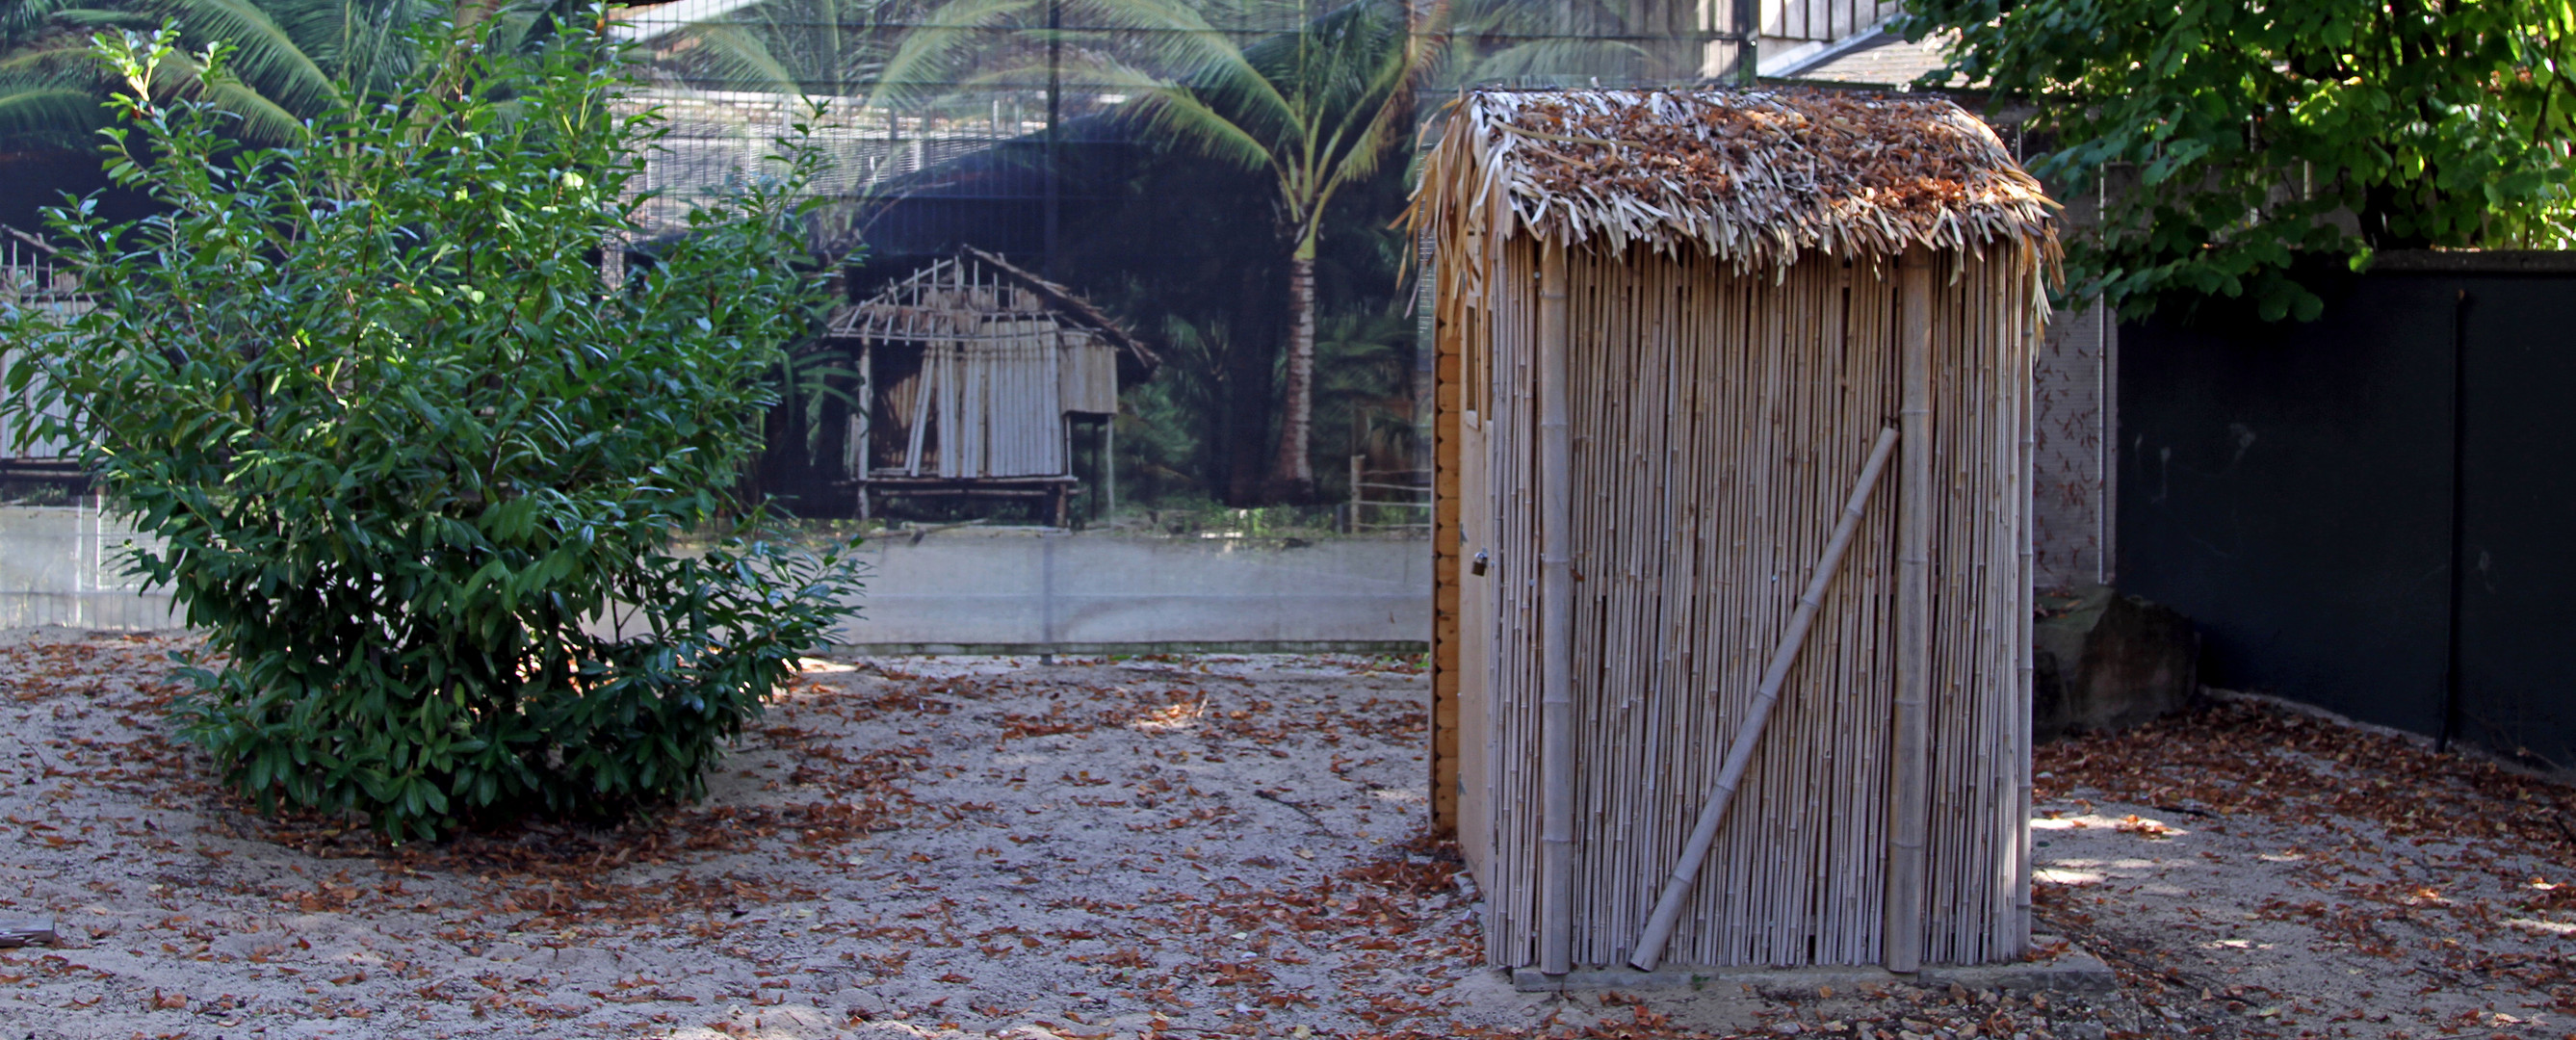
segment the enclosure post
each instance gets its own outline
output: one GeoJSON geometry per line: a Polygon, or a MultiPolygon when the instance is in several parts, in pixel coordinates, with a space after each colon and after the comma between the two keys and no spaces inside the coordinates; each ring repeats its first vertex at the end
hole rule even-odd
{"type": "Polygon", "coordinates": [[[1057,584],[1057,544],[1062,532],[1041,530],[1038,534],[1040,557],[1041,610],[1040,663],[1048,666],[1054,664],[1054,652],[1059,639],[1056,596],[1057,584]]]}
{"type": "Polygon", "coordinates": [[[1628,963],[1637,969],[1655,969],[1754,752],[1814,618],[1839,569],[1840,562],[1865,513],[1867,503],[1900,436],[1892,427],[1879,435],[1806,588],[1800,596],[1780,642],[1761,677],[1753,703],[1729,747],[1714,788],[1697,819],[1676,866],[1669,875],[1628,963]]]}
{"type": "Polygon", "coordinates": [[[1116,501],[1115,464],[1115,411],[1104,421],[1102,445],[1102,480],[1103,522],[1107,523],[1114,517],[1116,501]]]}
{"type": "Polygon", "coordinates": [[[1047,7],[1047,52],[1046,119],[1043,144],[1042,275],[1049,279],[1062,278],[1061,266],[1058,262],[1060,213],[1060,124],[1061,114],[1062,0],[1049,0],[1047,7]]]}
{"type": "Polygon", "coordinates": [[[1889,784],[1891,818],[1882,934],[1885,967],[1896,972],[1915,972],[1922,964],[1929,763],[1930,527],[1934,502],[1930,340],[1933,273],[1928,249],[1918,245],[1908,248],[1899,264],[1900,433],[1903,446],[1897,537],[1896,655],[1893,738],[1889,784]]]}
{"type": "Polygon", "coordinates": [[[1540,243],[1538,326],[1541,659],[1541,770],[1543,795],[1540,925],[1540,971],[1561,976],[1571,970],[1573,830],[1573,734],[1571,647],[1572,597],[1570,555],[1570,462],[1567,257],[1563,241],[1540,243]]]}
{"type": "Polygon", "coordinates": [[[1732,18],[1738,42],[1735,73],[1736,85],[1746,87],[1759,86],[1758,62],[1760,31],[1760,0],[1734,0],[1732,18]]]}
{"type": "Polygon", "coordinates": [[[1350,533],[1357,533],[1361,528],[1362,483],[1364,476],[1364,456],[1355,454],[1350,457],[1348,467],[1350,500],[1347,524],[1350,533]]]}

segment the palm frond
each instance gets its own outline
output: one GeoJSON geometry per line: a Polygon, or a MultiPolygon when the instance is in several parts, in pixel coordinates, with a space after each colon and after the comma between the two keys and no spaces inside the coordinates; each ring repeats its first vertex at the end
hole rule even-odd
{"type": "Polygon", "coordinates": [[[1400,24],[1376,26],[1364,45],[1376,51],[1373,58],[1363,53],[1358,60],[1343,62],[1342,83],[1336,84],[1337,125],[1328,136],[1322,153],[1333,165],[1320,187],[1328,192],[1346,181],[1366,178],[1375,171],[1396,140],[1398,115],[1408,108],[1408,87],[1427,71],[1406,26],[1400,24]]]}
{"type": "Polygon", "coordinates": [[[992,43],[1029,32],[1028,19],[1033,12],[1040,15],[1034,31],[1044,32],[1042,0],[953,0],[934,9],[922,24],[911,30],[885,65],[868,103],[874,107],[893,109],[912,107],[935,97],[954,84],[973,75],[973,65],[990,57],[982,52],[992,43]]]}
{"type": "Polygon", "coordinates": [[[42,138],[68,144],[108,122],[100,91],[91,85],[54,77],[0,77],[0,138],[42,138]]]}
{"type": "Polygon", "coordinates": [[[285,143],[303,140],[308,128],[294,115],[253,89],[237,81],[202,83],[201,98],[240,119],[240,134],[244,139],[268,143],[285,143]]]}
{"type": "Polygon", "coordinates": [[[1096,61],[1087,68],[1104,86],[1121,87],[1133,92],[1128,111],[1153,133],[1169,135],[1209,157],[1247,170],[1276,166],[1279,161],[1272,144],[1253,135],[1237,121],[1218,111],[1206,98],[1184,86],[1167,83],[1141,71],[1096,61]]]}
{"type": "Polygon", "coordinates": [[[0,74],[27,76],[70,75],[97,80],[104,75],[105,68],[85,40],[77,41],[66,39],[52,45],[27,47],[0,56],[0,74]]]}
{"type": "Polygon", "coordinates": [[[272,106],[315,115],[339,103],[342,95],[333,78],[269,13],[251,0],[155,0],[178,19],[193,43],[222,40],[238,48],[230,66],[272,106]]]}
{"type": "Polygon", "coordinates": [[[52,16],[54,21],[63,25],[87,29],[115,27],[140,28],[154,24],[150,16],[140,12],[127,10],[82,8],[57,10],[52,16]]]}
{"type": "Polygon", "coordinates": [[[707,22],[691,25],[676,35],[695,40],[698,45],[697,56],[709,63],[714,74],[741,77],[786,94],[806,93],[806,77],[791,69],[774,54],[768,41],[754,27],[734,22],[707,22]]]}
{"type": "Polygon", "coordinates": [[[1590,69],[1614,71],[1647,56],[1646,51],[1634,43],[1617,40],[1560,38],[1535,40],[1514,44],[1484,55],[1458,55],[1450,85],[1468,85],[1511,82],[1532,77],[1555,81],[1569,81],[1575,78],[1573,70],[1590,69]]]}

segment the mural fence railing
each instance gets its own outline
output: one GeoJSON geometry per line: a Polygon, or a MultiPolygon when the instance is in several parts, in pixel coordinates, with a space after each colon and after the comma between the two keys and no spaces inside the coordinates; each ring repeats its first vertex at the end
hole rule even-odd
{"type": "MultiPolygon", "coordinates": [[[[0,239],[0,313],[27,307],[55,321],[66,321],[93,308],[92,297],[81,289],[77,277],[53,262],[51,251],[11,236],[0,239]]],[[[59,438],[23,436],[21,414],[13,412],[0,420],[0,478],[75,478],[79,476],[73,450],[59,438]]],[[[13,345],[0,351],[0,374],[13,369],[24,361],[23,351],[13,345]]],[[[26,393],[38,392],[31,384],[26,393]]]]}
{"type": "Polygon", "coordinates": [[[1353,455],[1349,464],[1349,501],[1343,505],[1343,527],[1346,532],[1383,531],[1428,532],[1433,521],[1432,474],[1426,470],[1367,470],[1365,455],[1353,455]]]}

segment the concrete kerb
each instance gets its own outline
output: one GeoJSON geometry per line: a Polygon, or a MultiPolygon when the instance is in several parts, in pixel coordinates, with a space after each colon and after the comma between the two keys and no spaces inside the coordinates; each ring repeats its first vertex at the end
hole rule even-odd
{"type": "Polygon", "coordinates": [[[1993,990],[2017,993],[2107,993],[2117,988],[2117,977],[2103,960],[2057,937],[2034,937],[2033,949],[2056,951],[2038,960],[1986,965],[1952,966],[1928,965],[1910,977],[1875,966],[1822,966],[1791,968],[1732,966],[1725,967],[1672,965],[1645,972],[1625,967],[1581,968],[1561,976],[1548,976],[1532,968],[1511,969],[1510,980],[1516,991],[1535,992],[1672,989],[1717,990],[1740,989],[1773,998],[1811,998],[1825,987],[1856,993],[1865,987],[1903,984],[1945,988],[1954,984],[1969,990],[1993,990]]]}
{"type": "Polygon", "coordinates": [[[961,656],[994,657],[1054,655],[1115,657],[1126,656],[1203,654],[1336,654],[1370,656],[1414,656],[1429,652],[1427,642],[1416,640],[1274,640],[1266,641],[1056,643],[831,643],[820,652],[839,657],[961,656]]]}

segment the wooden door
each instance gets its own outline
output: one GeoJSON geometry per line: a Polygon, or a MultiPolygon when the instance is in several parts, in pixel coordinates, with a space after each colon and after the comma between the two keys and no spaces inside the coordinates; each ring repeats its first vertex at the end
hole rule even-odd
{"type": "MultiPolygon", "coordinates": [[[[1458,746],[1459,763],[1458,824],[1460,844],[1471,870],[1481,882],[1492,877],[1489,866],[1494,832],[1492,813],[1491,681],[1496,627],[1495,579],[1490,564],[1480,567],[1478,560],[1492,560],[1495,537],[1490,445],[1485,423],[1475,411],[1467,411],[1460,421],[1459,531],[1435,533],[1435,537],[1459,537],[1458,746]]],[[[1468,373],[1467,379],[1482,378],[1480,373],[1468,373]]]]}

